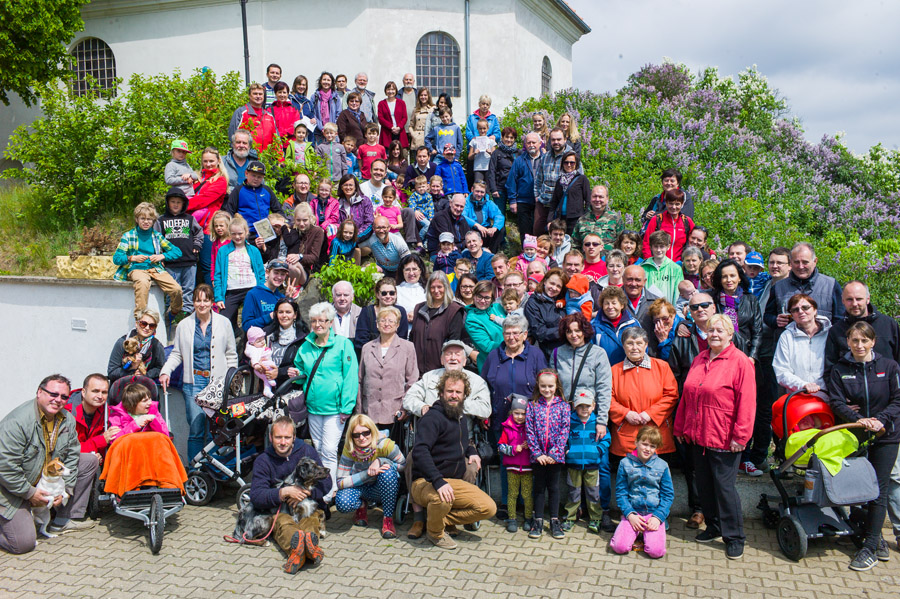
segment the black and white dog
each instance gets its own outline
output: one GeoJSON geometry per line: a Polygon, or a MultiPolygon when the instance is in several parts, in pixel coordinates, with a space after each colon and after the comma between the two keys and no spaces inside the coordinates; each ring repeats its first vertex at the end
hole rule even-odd
{"type": "MultiPolygon", "coordinates": [[[[232,537],[242,541],[259,539],[266,535],[272,527],[275,514],[259,512],[249,500],[238,512],[236,525],[232,537]]],[[[279,488],[284,487],[297,486],[309,491],[315,486],[317,482],[330,476],[330,470],[318,464],[311,458],[306,457],[300,459],[294,471],[283,481],[279,484],[279,488]]],[[[315,514],[319,506],[315,500],[308,498],[301,501],[292,509],[286,502],[281,505],[282,512],[291,514],[296,523],[315,514]]],[[[326,535],[324,518],[319,518],[319,529],[317,533],[321,538],[326,535]]]]}

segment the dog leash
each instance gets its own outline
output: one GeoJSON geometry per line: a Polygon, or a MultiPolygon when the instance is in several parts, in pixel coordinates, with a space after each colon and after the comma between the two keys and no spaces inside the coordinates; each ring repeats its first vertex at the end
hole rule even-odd
{"type": "Polygon", "coordinates": [[[273,518],[272,524],[268,532],[262,537],[258,539],[249,539],[246,537],[246,533],[242,534],[241,538],[239,539],[229,535],[224,535],[223,537],[225,541],[231,543],[248,544],[262,546],[274,530],[275,522],[281,510],[281,506],[280,505],[273,518]]]}

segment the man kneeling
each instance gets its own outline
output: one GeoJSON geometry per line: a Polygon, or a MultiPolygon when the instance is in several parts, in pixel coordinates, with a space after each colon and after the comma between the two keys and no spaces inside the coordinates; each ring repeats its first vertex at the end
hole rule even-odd
{"type": "Polygon", "coordinates": [[[302,458],[311,458],[321,467],[322,462],[314,448],[302,441],[295,438],[295,425],[288,416],[282,416],[274,420],[270,428],[270,445],[254,463],[250,494],[250,498],[255,508],[261,511],[273,511],[286,502],[292,509],[298,503],[308,498],[318,502],[319,508],[314,515],[296,522],[290,514],[282,512],[276,516],[272,537],[281,549],[289,555],[283,569],[291,575],[299,571],[308,559],[315,564],[320,563],[325,554],[319,546],[319,524],[325,508],[323,497],[330,491],[332,484],[330,476],[320,480],[309,490],[300,486],[280,486],[282,482],[293,472],[302,458]]]}
{"type": "Polygon", "coordinates": [[[445,532],[445,526],[469,524],[492,517],[497,510],[493,500],[476,486],[463,481],[467,463],[480,467],[480,459],[473,446],[468,443],[468,430],[463,418],[463,404],[470,391],[467,374],[460,371],[446,371],[438,382],[439,401],[422,417],[417,426],[416,442],[412,450],[413,460],[413,481],[411,491],[413,500],[427,509],[427,536],[432,543],[441,548],[453,549],[458,546],[445,532]]]}

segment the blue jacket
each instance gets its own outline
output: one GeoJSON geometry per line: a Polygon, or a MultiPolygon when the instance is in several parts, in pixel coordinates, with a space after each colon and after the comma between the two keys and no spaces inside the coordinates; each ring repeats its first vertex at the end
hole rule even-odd
{"type": "MultiPolygon", "coordinates": [[[[311,119],[316,118],[314,113],[313,106],[311,99],[306,96],[295,93],[291,93],[289,97],[294,108],[303,116],[305,116],[311,119]]],[[[314,135],[313,131],[308,131],[306,141],[312,142],[314,139],[314,135]]]]}
{"type": "MultiPolygon", "coordinates": [[[[223,301],[227,290],[228,268],[229,256],[235,249],[233,242],[229,243],[221,247],[217,253],[214,284],[214,299],[216,302],[223,301]]],[[[249,257],[252,269],[256,278],[257,285],[265,285],[265,270],[260,252],[256,247],[249,244],[245,244],[246,249],[249,257]]]]}
{"type": "MultiPolygon", "coordinates": [[[[319,466],[323,465],[319,456],[314,448],[300,439],[296,439],[291,455],[286,458],[279,456],[271,445],[254,462],[250,492],[250,499],[256,509],[266,511],[273,511],[280,506],[279,491],[282,483],[295,469],[300,460],[305,457],[313,459],[319,466]]],[[[323,498],[330,490],[332,486],[332,482],[329,476],[317,482],[311,490],[310,498],[316,501],[322,509],[326,509],[323,498]]]]}
{"type": "MultiPolygon", "coordinates": [[[[481,257],[476,261],[475,268],[475,275],[478,281],[492,279],[494,275],[491,263],[494,255],[490,252],[483,249],[481,257]]],[[[462,251],[461,257],[464,258],[471,260],[469,261],[475,260],[468,249],[462,251]]],[[[463,215],[465,218],[465,213],[463,215]]]]}
{"type": "Polygon", "coordinates": [[[566,457],[566,465],[573,468],[584,469],[592,469],[599,468],[602,462],[608,458],[611,436],[609,428],[606,434],[599,442],[595,440],[596,430],[596,413],[592,411],[587,422],[583,423],[573,407],[571,415],[569,436],[566,457]]]}
{"type": "Polygon", "coordinates": [[[447,125],[441,124],[433,127],[426,137],[424,142],[426,147],[431,151],[436,151],[441,157],[443,154],[443,148],[446,143],[451,143],[455,145],[457,156],[460,155],[463,149],[463,140],[461,131],[459,126],[453,122],[447,125]]]}
{"type": "Polygon", "coordinates": [[[248,223],[251,236],[255,236],[255,230],[254,223],[267,218],[270,213],[283,214],[282,206],[274,192],[267,186],[252,187],[246,183],[233,189],[223,204],[222,209],[232,215],[240,214],[248,223]]]}
{"type": "Polygon", "coordinates": [[[595,335],[593,342],[605,350],[611,367],[624,361],[625,354],[621,340],[621,336],[625,329],[632,327],[639,327],[640,323],[636,320],[632,314],[626,310],[622,314],[618,327],[614,327],[602,311],[591,322],[595,335]]]}
{"type": "Polygon", "coordinates": [[[544,354],[536,347],[526,341],[522,352],[514,358],[507,356],[504,343],[488,353],[481,370],[481,376],[486,381],[491,392],[492,413],[490,420],[490,429],[499,435],[504,421],[508,418],[510,403],[506,398],[515,393],[530,397],[534,391],[537,374],[547,366],[544,354]]]}
{"type": "Polygon", "coordinates": [[[489,228],[494,226],[498,231],[503,230],[505,223],[505,217],[496,204],[485,195],[479,203],[475,200],[474,195],[470,194],[468,198],[463,212],[463,216],[469,224],[470,230],[476,224],[489,228]],[[479,221],[476,216],[476,208],[480,209],[482,213],[482,217],[479,221]]]}
{"type": "Polygon", "coordinates": [[[616,481],[616,501],[624,517],[632,513],[652,514],[664,523],[669,514],[674,498],[674,490],[668,464],[656,454],[645,463],[641,462],[633,452],[623,458],[619,466],[616,481]]]}
{"type": "Polygon", "coordinates": [[[507,198],[510,204],[515,203],[534,205],[535,201],[534,192],[534,182],[533,173],[529,164],[530,158],[527,151],[523,150],[515,159],[505,184],[507,194],[507,198]]]}
{"type": "Polygon", "coordinates": [[[276,302],[285,296],[278,290],[273,292],[264,283],[250,290],[247,294],[244,301],[241,326],[245,332],[252,326],[256,326],[262,328],[272,322],[271,314],[274,310],[276,302]]]}
{"type": "MultiPolygon", "coordinates": [[[[498,117],[491,113],[485,119],[488,123],[487,136],[495,136],[495,141],[499,144],[501,140],[501,130],[498,117]]],[[[477,122],[483,118],[476,111],[468,116],[466,123],[466,140],[471,141],[477,134],[477,122]]]]}
{"type": "Polygon", "coordinates": [[[767,271],[762,271],[754,278],[748,278],[750,285],[749,292],[759,299],[761,296],[766,284],[771,279],[771,275],[767,271]]]}
{"type": "Polygon", "coordinates": [[[437,165],[435,175],[442,177],[444,194],[448,196],[455,193],[468,193],[467,183],[464,170],[461,164],[457,162],[449,163],[445,161],[437,165]]]}

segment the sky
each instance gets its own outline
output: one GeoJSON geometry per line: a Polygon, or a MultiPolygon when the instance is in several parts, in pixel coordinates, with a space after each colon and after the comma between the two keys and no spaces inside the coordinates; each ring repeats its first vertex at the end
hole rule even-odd
{"type": "Polygon", "coordinates": [[[863,153],[878,142],[888,149],[900,148],[900,2],[867,0],[807,0],[738,2],[726,0],[566,0],[593,30],[573,46],[573,83],[576,88],[612,92],[624,87],[627,77],[649,63],[660,64],[666,58],[689,67],[693,74],[708,66],[718,67],[720,76],[736,76],[753,64],[788,102],[790,115],[799,118],[807,139],[815,144],[825,135],[841,134],[843,143],[855,153],[863,153]]]}

